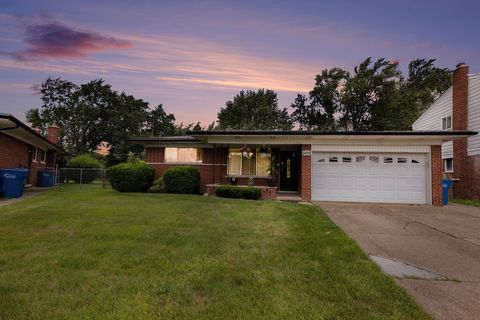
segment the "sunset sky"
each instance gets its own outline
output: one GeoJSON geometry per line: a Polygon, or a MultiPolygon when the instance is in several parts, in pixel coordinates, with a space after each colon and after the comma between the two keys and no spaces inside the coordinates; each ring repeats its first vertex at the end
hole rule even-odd
{"type": "Polygon", "coordinates": [[[77,83],[83,83],[96,78],[104,78],[115,90],[124,91],[149,102],[152,107],[162,102],[167,112],[174,113],[178,122],[201,122],[206,125],[214,120],[220,107],[242,89],[270,88],[278,93],[280,106],[289,106],[297,93],[306,93],[312,88],[315,75],[323,69],[338,66],[349,69],[368,56],[399,61],[403,71],[411,59],[419,57],[438,59],[438,66],[453,68],[458,62],[463,61],[470,65],[470,72],[480,72],[480,1],[474,1],[252,1],[120,1],[114,0],[50,1],[14,1],[0,0],[0,112],[10,113],[23,120],[26,109],[41,106],[38,85],[48,77],[61,77],[77,83]]]}

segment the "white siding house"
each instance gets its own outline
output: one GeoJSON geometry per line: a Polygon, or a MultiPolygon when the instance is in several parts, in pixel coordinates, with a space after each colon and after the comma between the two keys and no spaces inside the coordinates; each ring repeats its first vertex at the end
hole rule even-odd
{"type": "MultiPolygon", "coordinates": [[[[478,74],[469,75],[469,81],[468,110],[468,124],[469,130],[480,131],[480,73],[476,73],[478,74]]],[[[476,135],[468,138],[468,155],[471,156],[480,154],[480,135],[476,135]]]]}
{"type": "MultiPolygon", "coordinates": [[[[413,131],[438,130],[442,130],[442,119],[444,119],[452,116],[452,86],[447,91],[442,94],[426,111],[413,123],[412,127],[413,131]]],[[[442,143],[442,159],[448,159],[453,157],[453,146],[452,141],[442,143]]],[[[446,130],[452,130],[451,129],[444,129],[446,130]]]]}
{"type": "MultiPolygon", "coordinates": [[[[438,98],[412,125],[413,131],[430,130],[451,130],[451,126],[445,125],[445,121],[450,117],[450,124],[452,115],[452,86],[447,91],[438,98]]],[[[480,131],[480,73],[468,75],[468,130],[475,131],[480,131]]],[[[480,135],[476,135],[468,138],[468,155],[471,156],[480,154],[480,135]]],[[[453,143],[450,141],[442,143],[442,159],[449,159],[453,158],[453,143]]]]}

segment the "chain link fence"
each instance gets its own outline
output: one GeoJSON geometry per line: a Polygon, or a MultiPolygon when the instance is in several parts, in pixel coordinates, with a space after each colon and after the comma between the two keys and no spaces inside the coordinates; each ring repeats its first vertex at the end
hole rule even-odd
{"type": "Polygon", "coordinates": [[[105,187],[107,182],[106,177],[106,170],[97,168],[58,168],[56,178],[56,183],[62,184],[66,183],[89,184],[95,183],[96,184],[101,184],[105,187]]]}

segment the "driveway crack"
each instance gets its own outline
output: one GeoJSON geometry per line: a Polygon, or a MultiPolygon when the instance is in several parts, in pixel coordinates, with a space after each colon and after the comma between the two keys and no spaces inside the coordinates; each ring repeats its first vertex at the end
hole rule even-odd
{"type": "Polygon", "coordinates": [[[455,239],[464,241],[477,247],[480,247],[480,245],[476,243],[463,238],[462,238],[450,233],[434,227],[419,221],[415,220],[412,219],[403,215],[400,215],[407,219],[411,220],[404,225],[403,229],[406,231],[408,226],[415,223],[421,225],[425,227],[443,234],[451,237],[455,239]]]}

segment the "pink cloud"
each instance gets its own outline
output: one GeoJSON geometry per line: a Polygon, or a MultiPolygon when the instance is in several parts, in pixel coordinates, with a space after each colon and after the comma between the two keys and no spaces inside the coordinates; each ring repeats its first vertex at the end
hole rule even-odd
{"type": "Polygon", "coordinates": [[[131,47],[131,43],[128,41],[102,35],[94,32],[80,31],[67,26],[56,23],[46,23],[42,24],[31,25],[26,27],[26,37],[24,41],[29,47],[25,50],[19,51],[14,54],[17,59],[22,60],[27,60],[47,58],[83,58],[95,52],[103,51],[109,49],[119,49],[131,47]]]}

